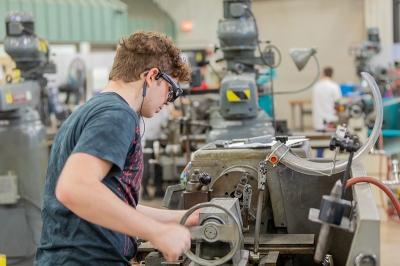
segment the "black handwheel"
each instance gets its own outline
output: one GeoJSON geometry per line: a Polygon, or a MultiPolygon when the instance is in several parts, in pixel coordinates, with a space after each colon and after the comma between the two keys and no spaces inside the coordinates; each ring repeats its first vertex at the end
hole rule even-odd
{"type": "Polygon", "coordinates": [[[230,211],[223,207],[219,205],[212,203],[206,202],[208,203],[201,203],[194,206],[187,211],[181,219],[180,224],[184,225],[187,219],[195,210],[206,207],[214,207],[219,209],[225,212],[235,223],[232,225],[221,224],[216,222],[210,221],[206,222],[204,225],[198,226],[189,227],[190,232],[196,240],[199,239],[203,240],[207,242],[212,243],[219,241],[224,242],[234,242],[235,244],[229,253],[223,257],[215,260],[207,260],[199,257],[194,254],[189,250],[185,251],[185,255],[194,262],[198,264],[203,265],[215,266],[220,265],[231,259],[239,247],[240,245],[240,232],[241,226],[236,218],[230,211]]]}

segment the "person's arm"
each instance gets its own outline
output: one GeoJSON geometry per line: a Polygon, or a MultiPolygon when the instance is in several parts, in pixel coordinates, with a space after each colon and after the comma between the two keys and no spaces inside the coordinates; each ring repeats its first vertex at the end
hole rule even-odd
{"type": "Polygon", "coordinates": [[[341,89],[339,84],[337,84],[336,89],[336,90],[333,97],[334,97],[334,101],[337,102],[343,97],[342,94],[341,89]]]}
{"type": "MultiPolygon", "coordinates": [[[[163,223],[168,222],[173,222],[180,223],[182,216],[188,211],[184,210],[172,210],[158,209],[142,205],[138,205],[136,209],[137,209],[137,211],[151,218],[163,223]]],[[[187,220],[185,224],[187,226],[194,226],[198,224],[198,215],[201,210],[200,208],[199,210],[195,211],[187,220]]]]}
{"type": "Polygon", "coordinates": [[[187,228],[176,223],[171,222],[176,220],[177,216],[166,223],[159,222],[147,216],[147,212],[142,213],[136,210],[132,207],[126,204],[101,182],[112,167],[112,163],[89,154],[83,153],[74,153],[68,159],[60,175],[56,188],[56,196],[59,201],[78,216],[88,221],[114,231],[148,240],[160,250],[168,261],[175,261],[186,250],[190,248],[191,235],[187,228]]]}

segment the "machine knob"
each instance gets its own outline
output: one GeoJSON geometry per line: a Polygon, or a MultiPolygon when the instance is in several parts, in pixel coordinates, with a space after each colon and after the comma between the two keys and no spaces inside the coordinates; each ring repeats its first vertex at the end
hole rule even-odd
{"type": "Polygon", "coordinates": [[[210,240],[214,239],[217,235],[218,234],[218,230],[213,226],[209,226],[204,230],[204,234],[206,238],[210,240]]]}
{"type": "Polygon", "coordinates": [[[199,180],[203,185],[207,185],[211,183],[211,178],[210,174],[206,173],[201,173],[199,176],[199,180]]]}
{"type": "Polygon", "coordinates": [[[284,135],[280,136],[277,136],[275,137],[276,141],[280,141],[280,142],[285,144],[288,140],[288,136],[284,135]]]}

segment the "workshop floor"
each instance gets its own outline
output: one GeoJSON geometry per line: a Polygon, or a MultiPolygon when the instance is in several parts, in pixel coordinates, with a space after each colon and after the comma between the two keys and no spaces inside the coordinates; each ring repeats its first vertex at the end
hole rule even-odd
{"type": "MultiPolygon", "coordinates": [[[[385,266],[400,265],[400,224],[399,220],[392,220],[382,219],[388,221],[381,221],[381,234],[380,238],[381,246],[381,261],[380,265],[385,266]]],[[[162,198],[156,198],[149,201],[141,200],[140,203],[144,205],[149,206],[156,208],[165,209],[162,205],[162,198]]]]}

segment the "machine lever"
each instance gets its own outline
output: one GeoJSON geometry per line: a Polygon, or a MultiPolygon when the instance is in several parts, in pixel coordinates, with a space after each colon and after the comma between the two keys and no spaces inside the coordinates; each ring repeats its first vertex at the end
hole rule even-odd
{"type": "Polygon", "coordinates": [[[256,221],[254,239],[254,253],[258,253],[259,245],[261,222],[262,207],[264,198],[264,192],[266,183],[267,169],[267,165],[266,161],[261,161],[259,164],[259,176],[258,174],[259,180],[258,188],[259,190],[257,206],[256,219],[256,221]]]}
{"type": "Polygon", "coordinates": [[[244,186],[243,201],[244,216],[243,223],[243,227],[244,231],[248,232],[249,228],[249,217],[250,213],[249,211],[251,203],[252,192],[252,188],[251,185],[247,184],[244,186]]]}

